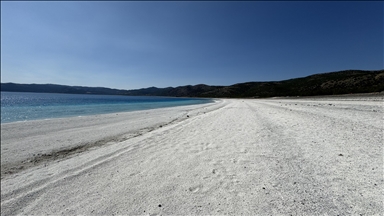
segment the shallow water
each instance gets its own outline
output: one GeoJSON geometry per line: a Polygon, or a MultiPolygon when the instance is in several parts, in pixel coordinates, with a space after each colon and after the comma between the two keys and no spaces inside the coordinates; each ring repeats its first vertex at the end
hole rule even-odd
{"type": "Polygon", "coordinates": [[[161,97],[139,96],[96,95],[76,94],[41,93],[17,92],[1,92],[1,123],[20,121],[66,117],[113,113],[118,112],[141,110],[187,105],[199,104],[213,102],[209,99],[185,98],[161,97]]]}

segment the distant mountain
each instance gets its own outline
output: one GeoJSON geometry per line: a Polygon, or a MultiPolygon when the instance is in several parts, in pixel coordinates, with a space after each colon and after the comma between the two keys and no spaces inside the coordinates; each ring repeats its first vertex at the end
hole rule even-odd
{"type": "Polygon", "coordinates": [[[230,98],[251,97],[263,97],[286,96],[303,96],[326,95],[358,93],[379,92],[384,91],[384,70],[373,71],[351,70],[318,74],[305,77],[281,81],[263,82],[251,82],[235,84],[230,86],[210,86],[201,84],[193,86],[182,86],[174,88],[156,88],[154,87],[128,91],[127,95],[169,96],[182,97],[226,97],[230,98]]]}
{"type": "Polygon", "coordinates": [[[26,84],[6,83],[1,83],[1,91],[24,92],[50,93],[57,93],[80,94],[91,94],[114,95],[123,95],[127,93],[127,90],[120,90],[101,87],[89,87],[75,86],[71,86],[51,84],[26,84]]]}
{"type": "Polygon", "coordinates": [[[162,88],[151,87],[133,90],[122,90],[98,87],[90,87],[72,86],[49,84],[27,84],[1,83],[1,91],[26,92],[64,93],[79,94],[98,94],[117,95],[140,96],[161,96],[184,97],[226,97],[230,98],[253,97],[295,96],[304,96],[327,95],[357,93],[380,92],[384,91],[384,70],[370,71],[352,70],[317,74],[305,77],[286,80],[282,81],[260,82],[251,82],[235,84],[230,86],[211,86],[202,84],[191,86],[192,85],[185,86],[162,88]]]}

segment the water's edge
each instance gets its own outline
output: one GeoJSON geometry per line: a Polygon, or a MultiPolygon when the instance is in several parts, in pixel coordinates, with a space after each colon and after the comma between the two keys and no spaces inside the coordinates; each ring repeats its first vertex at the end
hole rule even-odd
{"type": "Polygon", "coordinates": [[[6,123],[48,119],[73,117],[94,115],[145,110],[160,108],[172,107],[190,105],[210,103],[214,101],[213,99],[201,98],[179,98],[167,97],[133,96],[105,95],[92,95],[70,94],[42,93],[6,92],[1,92],[1,124],[6,123]]]}

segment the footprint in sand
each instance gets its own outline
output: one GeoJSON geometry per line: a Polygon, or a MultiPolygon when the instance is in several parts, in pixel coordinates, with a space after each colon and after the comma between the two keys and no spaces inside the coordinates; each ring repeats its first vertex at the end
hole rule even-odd
{"type": "Polygon", "coordinates": [[[189,190],[190,192],[195,193],[199,191],[202,187],[201,185],[197,185],[199,186],[190,187],[189,190]]]}

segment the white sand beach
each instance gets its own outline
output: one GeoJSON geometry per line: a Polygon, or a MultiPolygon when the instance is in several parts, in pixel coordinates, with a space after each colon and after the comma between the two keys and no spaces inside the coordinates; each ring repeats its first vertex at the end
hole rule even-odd
{"type": "Polygon", "coordinates": [[[1,125],[1,215],[80,215],[284,215],[380,215],[384,212],[383,201],[384,193],[383,162],[384,110],[383,94],[370,96],[255,99],[219,99],[215,103],[93,116],[10,123],[1,125]]]}

